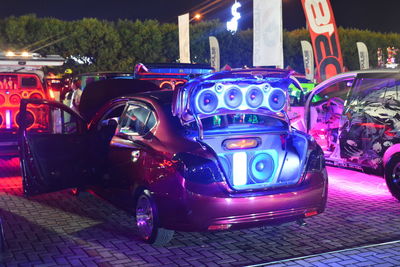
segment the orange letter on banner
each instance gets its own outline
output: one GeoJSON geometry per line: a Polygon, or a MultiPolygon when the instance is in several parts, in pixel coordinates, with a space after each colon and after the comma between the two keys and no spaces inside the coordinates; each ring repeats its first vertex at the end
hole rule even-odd
{"type": "Polygon", "coordinates": [[[317,80],[320,82],[343,71],[343,61],[336,24],[329,0],[302,0],[303,9],[305,13],[313,47],[314,49],[314,54],[316,62],[318,75],[317,80]]]}

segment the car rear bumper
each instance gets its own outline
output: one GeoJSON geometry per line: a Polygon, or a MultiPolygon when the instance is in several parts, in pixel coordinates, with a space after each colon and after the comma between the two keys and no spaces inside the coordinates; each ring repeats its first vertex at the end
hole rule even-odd
{"type": "Polygon", "coordinates": [[[268,192],[239,195],[213,196],[195,193],[185,189],[183,196],[176,198],[169,196],[153,194],[159,209],[160,218],[162,227],[182,231],[199,231],[233,229],[248,228],[257,226],[278,224],[299,219],[318,214],[324,211],[327,197],[327,179],[326,170],[322,173],[308,173],[305,182],[295,188],[290,188],[268,192]]]}

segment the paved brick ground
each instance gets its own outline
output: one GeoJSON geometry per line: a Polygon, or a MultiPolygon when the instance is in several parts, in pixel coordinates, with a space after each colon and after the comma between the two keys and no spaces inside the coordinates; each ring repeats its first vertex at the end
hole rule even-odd
{"type": "Polygon", "coordinates": [[[384,244],[367,246],[356,248],[348,249],[341,251],[324,253],[309,257],[304,257],[296,259],[279,261],[277,262],[271,262],[266,264],[254,265],[253,266],[285,267],[310,266],[330,266],[334,267],[353,266],[382,266],[388,267],[392,266],[396,267],[400,265],[400,240],[395,242],[389,242],[384,244]]]}
{"type": "MultiPolygon", "coordinates": [[[[1,256],[1,261],[4,266],[150,266],[239,266],[272,262],[279,260],[304,256],[396,240],[400,240],[400,203],[390,196],[380,178],[350,171],[330,168],[330,189],[327,209],[325,213],[307,220],[309,226],[301,227],[294,223],[271,227],[234,231],[207,233],[178,233],[168,247],[155,247],[142,243],[136,234],[133,216],[114,207],[109,203],[90,194],[74,197],[67,191],[49,194],[28,199],[22,196],[20,171],[18,160],[9,161],[0,161],[0,215],[4,223],[7,245],[7,249],[1,256]]],[[[286,262],[282,264],[322,266],[318,261],[324,260],[332,266],[339,266],[361,264],[368,264],[391,253],[399,258],[399,244],[376,247],[374,251],[361,251],[356,256],[328,254],[313,261],[312,257],[298,264],[286,262]]],[[[383,262],[392,266],[393,262],[383,262]]]]}

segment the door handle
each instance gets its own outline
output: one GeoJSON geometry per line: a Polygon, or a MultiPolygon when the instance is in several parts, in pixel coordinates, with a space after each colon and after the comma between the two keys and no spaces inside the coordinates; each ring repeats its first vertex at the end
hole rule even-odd
{"type": "Polygon", "coordinates": [[[131,158],[132,162],[137,162],[140,156],[140,152],[139,150],[135,150],[131,152],[131,158]]]}

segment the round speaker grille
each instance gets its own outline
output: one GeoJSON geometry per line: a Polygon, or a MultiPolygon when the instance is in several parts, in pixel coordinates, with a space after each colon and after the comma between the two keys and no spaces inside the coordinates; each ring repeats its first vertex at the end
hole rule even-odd
{"type": "Polygon", "coordinates": [[[206,113],[212,113],[217,108],[218,104],[218,98],[215,93],[209,90],[201,92],[198,98],[198,108],[201,112],[206,113]]]}
{"type": "Polygon", "coordinates": [[[284,107],[286,102],[286,98],[285,94],[282,90],[278,89],[273,89],[270,93],[268,99],[268,104],[272,112],[277,112],[281,111],[284,107]]]}
{"type": "Polygon", "coordinates": [[[250,163],[250,175],[254,182],[259,183],[269,182],[273,177],[272,176],[274,172],[275,167],[275,163],[273,158],[270,154],[266,153],[262,153],[255,155],[252,159],[250,163]]]}
{"type": "Polygon", "coordinates": [[[246,101],[248,106],[252,108],[257,108],[262,104],[264,97],[262,92],[258,87],[254,87],[249,89],[246,95],[246,101]]]}
{"type": "Polygon", "coordinates": [[[241,104],[243,99],[243,95],[240,89],[235,87],[228,89],[225,93],[224,98],[225,102],[228,107],[233,109],[239,107],[241,104]]]}

